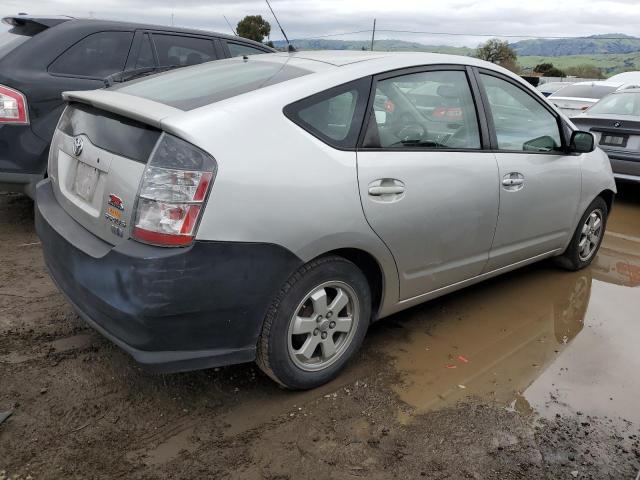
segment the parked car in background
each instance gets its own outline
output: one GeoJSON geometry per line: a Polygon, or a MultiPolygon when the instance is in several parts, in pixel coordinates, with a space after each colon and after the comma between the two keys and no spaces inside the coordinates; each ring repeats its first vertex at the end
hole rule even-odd
{"type": "Polygon", "coordinates": [[[609,77],[608,81],[614,82],[629,83],[633,83],[640,84],[640,71],[632,71],[628,72],[625,72],[618,74],[609,77]]]}
{"type": "Polygon", "coordinates": [[[616,91],[640,86],[640,82],[636,83],[627,83],[607,81],[590,81],[575,83],[554,93],[547,98],[555,105],[566,115],[570,118],[580,113],[590,107],[609,94],[616,91]]]}
{"type": "Polygon", "coordinates": [[[61,93],[65,90],[95,89],[105,86],[105,79],[124,80],[133,76],[165,69],[182,67],[233,56],[272,52],[273,50],[257,42],[216,33],[171,27],[96,20],[84,20],[67,17],[43,17],[20,15],[4,18],[3,22],[12,26],[9,31],[0,34],[0,143],[0,190],[19,191],[32,195],[35,184],[44,177],[49,145],[63,107],[61,93]]]}
{"type": "Polygon", "coordinates": [[[546,97],[547,97],[565,87],[572,85],[572,82],[547,82],[549,83],[544,83],[537,86],[537,89],[546,97]]]}
{"type": "Polygon", "coordinates": [[[614,175],[618,179],[640,182],[640,89],[630,89],[615,92],[604,98],[583,113],[573,117],[572,122],[581,129],[593,133],[599,146],[609,155],[614,175]]]}
{"type": "Polygon", "coordinates": [[[334,378],[360,347],[370,322],[452,291],[545,258],[556,257],[561,266],[575,271],[590,264],[599,248],[616,187],[607,155],[595,147],[592,134],[577,131],[530,85],[504,68],[470,57],[412,53],[364,52],[301,52],[222,60],[132,81],[108,90],[66,93],[67,106],[51,143],[48,178],[37,185],[36,227],[51,276],[85,320],[141,362],[160,371],[180,371],[255,360],[267,374],[287,388],[313,388],[334,378]]]}

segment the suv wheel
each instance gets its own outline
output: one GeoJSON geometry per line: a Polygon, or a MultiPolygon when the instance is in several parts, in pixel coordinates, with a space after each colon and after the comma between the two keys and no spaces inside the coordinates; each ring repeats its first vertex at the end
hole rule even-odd
{"type": "Polygon", "coordinates": [[[569,246],[562,256],[556,258],[556,263],[562,268],[573,271],[587,267],[595,257],[604,237],[606,226],[608,211],[607,204],[601,197],[597,197],[590,205],[585,212],[580,221],[569,246]]]}
{"type": "Polygon", "coordinates": [[[315,260],[303,266],[289,278],[272,304],[267,314],[257,348],[257,362],[261,369],[284,387],[292,389],[307,389],[316,387],[333,379],[360,347],[368,327],[371,313],[371,296],[368,283],[362,272],[351,262],[341,257],[331,256],[315,260]]]}

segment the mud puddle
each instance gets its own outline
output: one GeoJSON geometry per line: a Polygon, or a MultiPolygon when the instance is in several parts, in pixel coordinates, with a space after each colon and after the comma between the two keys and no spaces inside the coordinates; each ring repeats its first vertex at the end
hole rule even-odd
{"type": "Polygon", "coordinates": [[[406,420],[411,413],[434,410],[471,397],[498,402],[508,409],[524,412],[535,411],[550,418],[558,413],[598,416],[640,424],[640,411],[636,404],[640,394],[640,358],[637,354],[640,341],[640,225],[635,204],[619,203],[613,212],[601,251],[591,268],[571,273],[559,271],[553,265],[542,263],[495,279],[411,310],[392,319],[403,328],[394,331],[385,329],[387,340],[381,347],[394,359],[394,366],[400,375],[400,381],[392,387],[402,400],[416,410],[400,413],[401,420],[406,420]]]}

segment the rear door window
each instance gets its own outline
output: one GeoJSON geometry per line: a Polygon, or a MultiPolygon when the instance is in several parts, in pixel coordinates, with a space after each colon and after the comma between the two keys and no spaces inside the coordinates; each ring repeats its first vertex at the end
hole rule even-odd
{"type": "Polygon", "coordinates": [[[437,149],[480,149],[481,145],[476,109],[465,71],[430,71],[409,74],[377,81],[372,116],[369,122],[365,145],[372,148],[403,149],[430,148],[437,149]]]}
{"type": "Polygon", "coordinates": [[[336,87],[299,101],[285,107],[284,112],[287,117],[307,131],[333,147],[346,149],[355,148],[364,116],[371,80],[368,76],[362,79],[336,87]]]}
{"type": "Polygon", "coordinates": [[[153,33],[153,38],[158,56],[160,66],[182,67],[199,64],[217,59],[212,39],[164,34],[157,34],[153,33]]]}
{"type": "Polygon", "coordinates": [[[97,78],[104,78],[112,74],[123,70],[128,56],[134,32],[119,32],[101,32],[90,35],[72,46],[55,60],[48,69],[51,73],[74,76],[97,78]]]}
{"type": "Polygon", "coordinates": [[[263,50],[250,46],[243,44],[231,42],[226,42],[229,49],[232,58],[233,57],[248,55],[261,54],[268,53],[263,50]]]}

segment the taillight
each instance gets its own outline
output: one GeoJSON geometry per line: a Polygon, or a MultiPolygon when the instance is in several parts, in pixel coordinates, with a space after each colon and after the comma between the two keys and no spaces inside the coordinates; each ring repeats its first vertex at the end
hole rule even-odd
{"type": "Polygon", "coordinates": [[[0,85],[0,123],[23,124],[27,124],[29,123],[26,97],[21,92],[2,85],[0,85]]]}
{"type": "Polygon", "coordinates": [[[216,172],[216,162],[210,155],[181,139],[165,133],[162,136],[145,169],[138,196],[132,237],[141,242],[164,246],[183,246],[191,244],[195,236],[205,202],[216,172]]]}

